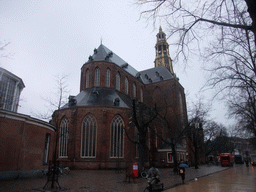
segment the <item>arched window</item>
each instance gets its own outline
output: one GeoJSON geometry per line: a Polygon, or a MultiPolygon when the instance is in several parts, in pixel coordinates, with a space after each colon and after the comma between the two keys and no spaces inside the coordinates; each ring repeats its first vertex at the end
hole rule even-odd
{"type": "Polygon", "coordinates": [[[67,118],[66,117],[62,119],[60,126],[59,144],[59,157],[68,157],[68,147],[69,131],[69,123],[67,118]]]}
{"type": "Polygon", "coordinates": [[[136,84],[134,82],[133,87],[133,97],[136,98],[136,84]]]}
{"type": "Polygon", "coordinates": [[[143,91],[141,87],[140,92],[140,101],[143,102],[143,91]]]}
{"type": "Polygon", "coordinates": [[[86,88],[89,88],[89,69],[87,69],[86,72],[86,88]]]}
{"type": "Polygon", "coordinates": [[[96,68],[95,73],[95,80],[94,85],[96,86],[100,86],[100,69],[98,68],[96,68]]]}
{"type": "Polygon", "coordinates": [[[120,91],[120,74],[118,72],[116,75],[116,90],[120,91]]]}
{"type": "Polygon", "coordinates": [[[179,101],[180,113],[182,121],[184,121],[184,116],[183,103],[181,92],[180,91],[178,97],[179,95],[179,101]]]}
{"type": "Polygon", "coordinates": [[[43,162],[44,164],[48,163],[49,150],[50,140],[51,135],[48,133],[47,132],[45,139],[45,144],[44,151],[43,162]]]}
{"type": "Polygon", "coordinates": [[[124,136],[124,124],[122,118],[118,115],[116,116],[115,116],[112,122],[111,127],[111,146],[110,157],[114,158],[123,157],[123,148],[124,140],[123,142],[124,136]]]}
{"type": "Polygon", "coordinates": [[[106,82],[105,80],[106,87],[110,87],[110,70],[109,67],[106,71],[106,82]]]}
{"type": "Polygon", "coordinates": [[[128,96],[129,90],[129,82],[127,77],[125,77],[125,92],[128,96]]]}
{"type": "Polygon", "coordinates": [[[82,127],[81,144],[81,156],[84,157],[95,157],[96,155],[96,132],[97,126],[95,117],[92,114],[88,114],[84,119],[82,123],[82,127]]]}

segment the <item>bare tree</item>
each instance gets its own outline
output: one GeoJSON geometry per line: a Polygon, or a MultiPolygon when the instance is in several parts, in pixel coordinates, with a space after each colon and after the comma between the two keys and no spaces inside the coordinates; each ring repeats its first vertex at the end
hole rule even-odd
{"type": "Polygon", "coordinates": [[[192,108],[189,112],[189,119],[188,128],[186,132],[187,134],[188,141],[187,143],[189,148],[193,154],[194,156],[194,164],[196,169],[198,169],[198,165],[199,163],[198,161],[200,157],[204,156],[204,151],[203,147],[204,143],[204,134],[203,129],[204,125],[207,121],[207,117],[211,107],[210,105],[206,105],[203,101],[203,97],[200,97],[196,103],[194,103],[192,108]]]}
{"type": "Polygon", "coordinates": [[[68,89],[67,81],[68,75],[64,75],[60,76],[55,76],[56,88],[55,86],[56,92],[52,94],[54,94],[54,98],[47,97],[49,98],[43,100],[47,101],[49,112],[45,114],[39,113],[40,114],[35,114],[36,116],[42,119],[52,119],[51,122],[56,128],[55,141],[54,145],[53,158],[50,164],[49,165],[48,172],[47,181],[44,187],[43,188],[45,189],[50,181],[51,183],[50,189],[59,189],[61,188],[58,182],[59,174],[59,163],[57,160],[57,150],[59,139],[65,137],[69,138],[69,132],[60,132],[60,128],[58,120],[59,112],[59,111],[63,105],[67,103],[68,93],[68,89]],[[51,113],[51,115],[47,114],[51,113]]]}
{"type": "MultiPolygon", "coordinates": [[[[183,56],[186,61],[190,53],[196,54],[200,53],[207,63],[213,65],[207,65],[205,69],[209,70],[211,75],[206,85],[207,88],[216,88],[217,92],[216,94],[223,93],[224,99],[231,94],[230,101],[230,108],[234,107],[231,114],[234,114],[242,119],[249,114],[247,109],[245,114],[241,109],[245,107],[245,100],[251,112],[256,108],[252,101],[248,102],[256,92],[256,4],[256,0],[210,0],[198,1],[194,0],[190,1],[178,0],[138,0],[138,3],[145,6],[148,5],[147,9],[141,13],[149,18],[152,18],[155,23],[159,19],[165,19],[169,27],[170,37],[174,40],[176,39],[175,45],[177,45],[177,56],[183,56]],[[245,96],[239,93],[247,92],[245,96]],[[236,99],[234,104],[234,94],[236,99]]],[[[250,122],[246,122],[248,130],[255,130],[255,119],[250,116],[250,122]]]]}
{"type": "Polygon", "coordinates": [[[5,58],[3,57],[8,58],[9,58],[10,54],[5,54],[4,52],[6,48],[10,43],[11,42],[1,42],[0,40],[0,50],[1,54],[0,52],[0,58],[5,58]]]}
{"type": "Polygon", "coordinates": [[[204,134],[204,149],[206,159],[209,154],[216,156],[219,155],[217,151],[219,151],[218,147],[222,137],[227,135],[227,129],[221,124],[219,124],[214,121],[207,121],[204,126],[204,130],[203,128],[204,134]]]}
{"type": "Polygon", "coordinates": [[[163,135],[156,133],[155,133],[160,140],[164,143],[170,145],[172,150],[172,156],[174,164],[173,165],[173,172],[177,172],[178,170],[178,166],[177,153],[176,148],[178,144],[182,144],[186,139],[186,134],[188,126],[187,121],[184,114],[174,106],[170,106],[170,102],[168,106],[166,103],[166,105],[156,108],[157,117],[156,121],[158,124],[158,126],[163,127],[163,131],[164,133],[163,135]]]}
{"type": "Polygon", "coordinates": [[[240,133],[247,134],[243,132],[246,130],[250,135],[250,133],[256,136],[256,95],[254,91],[248,87],[243,87],[245,88],[240,88],[240,92],[230,95],[230,99],[228,100],[230,115],[236,118],[238,122],[237,129],[240,133]]]}
{"type": "Polygon", "coordinates": [[[138,132],[138,140],[135,140],[134,143],[138,145],[139,151],[139,155],[140,171],[144,166],[146,150],[148,149],[147,145],[148,137],[148,133],[149,125],[156,117],[155,109],[152,109],[142,103],[138,102],[135,101],[137,100],[133,100],[133,104],[132,121],[136,127],[136,128],[138,132]]]}
{"type": "Polygon", "coordinates": [[[50,120],[52,115],[53,114],[55,110],[59,110],[62,106],[68,102],[69,91],[67,82],[68,78],[68,75],[56,75],[54,81],[55,79],[55,87],[52,89],[55,90],[52,94],[52,96],[49,96],[45,98],[41,98],[46,102],[47,109],[49,109],[45,112],[32,112],[33,115],[41,119],[48,120],[50,120]]]}
{"type": "Polygon", "coordinates": [[[177,167],[178,163],[177,161],[176,150],[177,144],[182,144],[182,140],[186,138],[184,136],[187,123],[186,107],[182,104],[183,109],[178,108],[182,105],[176,105],[178,99],[179,103],[178,94],[176,99],[171,99],[166,95],[159,90],[155,92],[158,94],[153,97],[150,106],[147,106],[139,102],[133,101],[133,108],[132,121],[136,127],[139,136],[137,140],[133,140],[131,136],[127,135],[130,141],[131,141],[139,146],[139,153],[140,165],[144,166],[144,162],[146,159],[145,154],[147,150],[149,156],[148,160],[150,164],[157,161],[156,156],[156,147],[157,137],[161,142],[158,143],[166,144],[172,148],[172,157],[174,160],[174,171],[177,171],[177,167]]]}
{"type": "MultiPolygon", "coordinates": [[[[146,10],[142,11],[142,15],[146,15],[147,18],[152,19],[155,23],[158,18],[164,18],[167,22],[170,28],[170,36],[177,34],[179,37],[178,45],[183,49],[187,47],[188,43],[194,43],[195,40],[199,44],[199,40],[203,36],[209,36],[209,33],[201,33],[207,31],[213,33],[217,29],[232,28],[244,30],[253,33],[253,40],[255,45],[256,27],[256,0],[246,0],[242,1],[236,0],[208,0],[200,1],[194,0],[190,1],[180,0],[138,0],[138,4],[146,7],[146,10]],[[243,23],[240,22],[243,20],[243,23]]],[[[184,53],[184,50],[180,50],[184,53]]]]}

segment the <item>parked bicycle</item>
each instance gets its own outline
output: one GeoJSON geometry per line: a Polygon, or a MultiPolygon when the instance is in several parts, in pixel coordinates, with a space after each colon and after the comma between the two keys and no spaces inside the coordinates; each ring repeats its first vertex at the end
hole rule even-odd
{"type": "Polygon", "coordinates": [[[147,172],[143,166],[141,174],[142,179],[143,178],[147,178],[148,173],[147,172]]]}
{"type": "Polygon", "coordinates": [[[145,189],[144,192],[156,192],[163,191],[164,187],[164,184],[162,183],[160,183],[160,176],[159,171],[155,166],[153,163],[152,166],[148,172],[147,172],[143,169],[142,173],[143,175],[142,177],[146,179],[147,179],[148,185],[145,189]]]}
{"type": "Polygon", "coordinates": [[[58,170],[59,168],[59,173],[62,175],[66,175],[70,173],[70,171],[69,167],[64,167],[63,165],[59,165],[58,170]]]}
{"type": "Polygon", "coordinates": [[[159,183],[153,182],[153,183],[152,185],[152,179],[155,179],[157,178],[154,178],[150,179],[148,179],[148,185],[144,190],[144,192],[159,192],[164,190],[164,185],[163,183],[159,183]]]}
{"type": "Polygon", "coordinates": [[[42,177],[46,177],[48,174],[48,169],[42,169],[40,173],[40,174],[42,177]]]}

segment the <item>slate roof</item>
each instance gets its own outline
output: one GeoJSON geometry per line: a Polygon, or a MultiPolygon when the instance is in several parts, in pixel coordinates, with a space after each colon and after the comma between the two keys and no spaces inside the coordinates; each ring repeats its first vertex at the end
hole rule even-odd
{"type": "Polygon", "coordinates": [[[102,44],[97,48],[99,49],[94,49],[94,53],[91,57],[90,55],[88,62],[87,60],[87,63],[93,61],[105,61],[112,62],[123,68],[126,71],[135,77],[138,73],[139,72],[135,69],[125,61],[119,57],[119,56],[112,52],[112,51],[102,44]]]}
{"type": "MultiPolygon", "coordinates": [[[[132,108],[132,101],[130,97],[114,89],[108,88],[90,88],[83,90],[76,96],[71,97],[70,101],[72,99],[77,102],[73,105],[75,106],[106,106],[117,107],[128,108],[132,108]],[[119,104],[118,106],[118,102],[119,100],[119,104]]],[[[70,102],[69,103],[63,106],[62,109],[71,107],[72,106],[72,102],[70,102]]]]}
{"type": "Polygon", "coordinates": [[[167,68],[163,66],[158,66],[160,67],[157,67],[149,69],[142,71],[139,72],[140,79],[144,84],[148,84],[158,82],[163,80],[167,80],[175,78],[167,68]]]}
{"type": "MultiPolygon", "coordinates": [[[[94,88],[90,88],[83,90],[76,96],[70,96],[70,102],[63,106],[62,109],[71,107],[72,105],[77,106],[109,106],[114,107],[112,106],[127,108],[132,108],[132,101],[130,97],[125,94],[118,91],[114,89],[106,88],[94,88]],[[118,100],[119,104],[117,105],[118,100]]],[[[98,48],[94,50],[94,55],[90,56],[88,61],[86,63],[94,61],[105,61],[114,63],[122,68],[135,77],[144,84],[148,84],[158,82],[163,80],[167,80],[175,78],[166,67],[162,66],[157,67],[146,70],[139,72],[126,62],[102,44],[98,48]]]]}
{"type": "Polygon", "coordinates": [[[175,78],[167,68],[163,66],[161,66],[149,69],[142,71],[139,72],[113,52],[105,46],[102,44],[97,48],[99,49],[94,49],[94,53],[91,57],[90,55],[88,62],[87,60],[87,63],[93,61],[105,61],[112,62],[119,66],[132,75],[140,80],[142,83],[147,84],[158,82],[163,80],[167,80],[175,78]]]}

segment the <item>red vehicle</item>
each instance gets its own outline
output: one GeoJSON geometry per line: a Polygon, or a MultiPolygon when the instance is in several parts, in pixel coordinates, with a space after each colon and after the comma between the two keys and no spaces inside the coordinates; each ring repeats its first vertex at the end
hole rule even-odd
{"type": "Polygon", "coordinates": [[[233,166],[233,158],[231,153],[221,153],[220,156],[220,160],[221,166],[233,166]]]}

